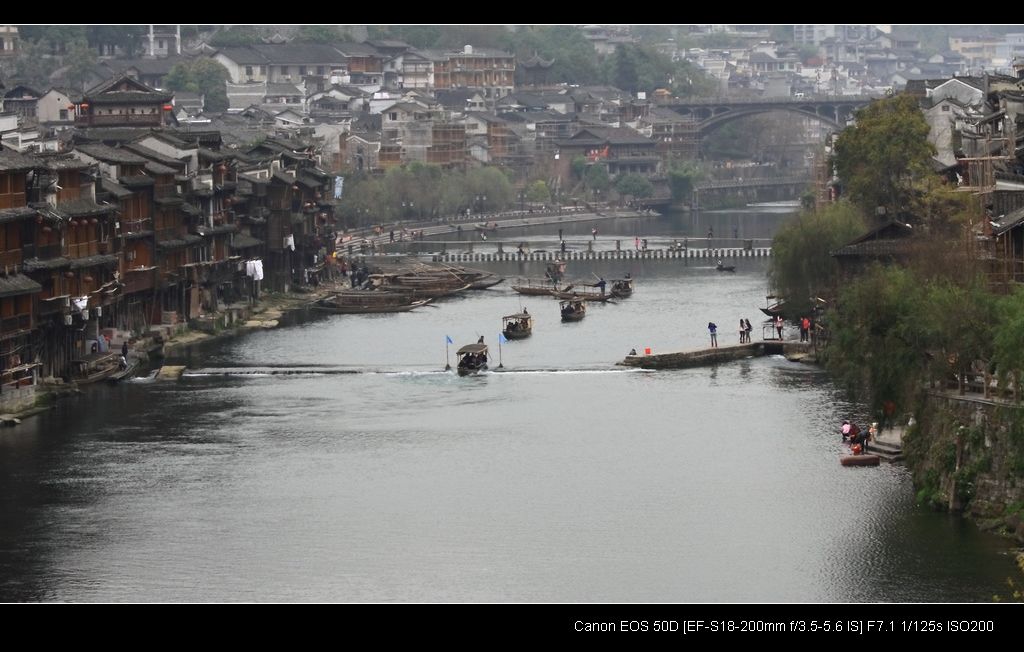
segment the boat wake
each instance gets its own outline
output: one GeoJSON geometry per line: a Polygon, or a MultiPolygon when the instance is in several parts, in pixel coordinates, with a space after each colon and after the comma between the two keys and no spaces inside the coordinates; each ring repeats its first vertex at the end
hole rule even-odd
{"type": "MultiPolygon", "coordinates": [[[[211,367],[186,370],[182,375],[183,378],[220,377],[258,377],[291,376],[344,375],[376,375],[406,377],[448,375],[452,375],[455,371],[435,370],[399,370],[377,369],[357,369],[346,367],[334,367],[323,365],[308,365],[289,367],[277,365],[268,365],[257,367],[211,367]]],[[[530,374],[563,375],[596,374],[650,373],[654,370],[637,368],[492,368],[479,375],[497,376],[509,374],[521,375],[530,374]]]]}

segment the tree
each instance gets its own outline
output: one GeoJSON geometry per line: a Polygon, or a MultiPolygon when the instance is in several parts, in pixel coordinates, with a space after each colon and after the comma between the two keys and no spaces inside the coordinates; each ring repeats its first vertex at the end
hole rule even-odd
{"type": "MultiPolygon", "coordinates": [[[[56,68],[56,59],[45,56],[49,46],[44,41],[24,41],[13,62],[13,78],[35,88],[41,92],[50,85],[50,76],[56,68]]],[[[8,86],[12,85],[8,78],[8,86]]]]}
{"type": "Polygon", "coordinates": [[[584,179],[586,187],[592,191],[605,191],[609,188],[611,184],[606,164],[600,163],[595,163],[588,168],[584,179]]]}
{"type": "Polygon", "coordinates": [[[164,81],[165,86],[172,90],[186,91],[205,95],[205,105],[207,111],[225,111],[228,107],[225,83],[230,77],[228,70],[221,64],[213,59],[199,58],[190,61],[177,64],[170,70],[164,81]]]}
{"type": "Polygon", "coordinates": [[[551,198],[551,193],[545,181],[541,180],[538,180],[531,183],[526,192],[526,200],[532,202],[541,203],[546,202],[551,198]]]}
{"type": "Polygon", "coordinates": [[[917,100],[910,95],[900,95],[873,102],[856,113],[856,125],[849,127],[842,132],[836,142],[834,160],[839,176],[847,191],[849,198],[861,207],[865,214],[875,215],[880,207],[886,216],[894,218],[906,212],[914,196],[913,182],[930,174],[929,160],[937,151],[927,140],[929,127],[918,107],[917,100]]]}
{"type": "Polygon", "coordinates": [[[123,50],[128,57],[134,56],[140,48],[140,38],[147,33],[147,28],[140,25],[91,25],[86,28],[86,37],[89,44],[92,48],[96,49],[98,54],[106,54],[102,50],[102,46],[112,45],[123,50]]]}
{"type": "Polygon", "coordinates": [[[70,83],[77,89],[86,90],[85,87],[93,73],[93,68],[98,61],[95,52],[84,39],[75,41],[70,47],[68,57],[70,64],[68,68],[67,77],[70,83]]]}
{"type": "Polygon", "coordinates": [[[622,175],[616,180],[615,185],[616,190],[622,195],[631,196],[636,199],[640,199],[648,197],[653,194],[653,187],[649,180],[641,175],[632,174],[622,175]]]}
{"type": "Polygon", "coordinates": [[[865,397],[872,411],[877,411],[887,399],[899,405],[911,405],[926,371],[928,359],[926,355],[927,341],[923,318],[924,284],[908,270],[876,265],[856,280],[844,286],[835,309],[829,312],[827,320],[831,331],[829,345],[825,350],[827,366],[848,389],[865,397]]]}
{"type": "Polygon", "coordinates": [[[68,44],[78,40],[86,40],[86,27],[78,25],[24,25],[19,27],[19,35],[23,41],[30,41],[38,43],[46,43],[51,53],[56,54],[65,51],[68,44]]]}
{"type": "Polygon", "coordinates": [[[224,29],[216,33],[210,40],[210,44],[216,47],[235,47],[251,45],[262,42],[262,37],[265,29],[259,27],[248,25],[236,25],[226,29],[224,29]]]}
{"type": "Polygon", "coordinates": [[[337,43],[345,40],[348,35],[335,25],[303,25],[298,28],[294,39],[296,42],[311,43],[337,43]]]}
{"type": "Polygon", "coordinates": [[[695,184],[703,177],[703,171],[693,162],[676,159],[672,163],[668,172],[668,182],[673,202],[686,202],[690,201],[695,184]]]}
{"type": "Polygon", "coordinates": [[[789,307],[799,313],[807,313],[812,307],[811,297],[822,297],[830,300],[834,299],[839,276],[838,265],[831,252],[865,231],[863,217],[855,206],[846,201],[830,205],[823,212],[803,211],[787,221],[780,228],[773,239],[769,275],[772,285],[778,294],[785,297],[789,307]]]}

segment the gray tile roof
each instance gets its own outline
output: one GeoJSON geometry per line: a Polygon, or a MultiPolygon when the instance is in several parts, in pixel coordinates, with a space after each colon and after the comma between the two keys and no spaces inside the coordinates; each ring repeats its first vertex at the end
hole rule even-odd
{"type": "Polygon", "coordinates": [[[14,274],[6,276],[0,276],[0,298],[41,292],[43,287],[37,282],[22,274],[14,274]]]}

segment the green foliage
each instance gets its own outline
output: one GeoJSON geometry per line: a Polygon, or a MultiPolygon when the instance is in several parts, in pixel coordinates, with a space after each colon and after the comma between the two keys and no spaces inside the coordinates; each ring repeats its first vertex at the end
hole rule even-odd
{"type": "Polygon", "coordinates": [[[907,270],[874,266],[856,280],[843,288],[837,306],[827,317],[832,332],[826,360],[829,367],[849,389],[866,397],[873,412],[886,400],[892,400],[898,405],[909,405],[924,371],[927,342],[924,324],[921,319],[924,290],[920,280],[907,270]]]}
{"type": "Polygon", "coordinates": [[[296,32],[294,40],[301,43],[337,43],[345,40],[347,36],[347,32],[343,32],[337,25],[301,25],[296,32]]]}
{"type": "Polygon", "coordinates": [[[531,202],[546,202],[551,198],[551,193],[545,181],[541,180],[538,180],[530,184],[526,192],[526,199],[531,202]]]}
{"type": "Polygon", "coordinates": [[[630,93],[641,91],[650,92],[658,88],[669,88],[676,94],[682,96],[702,94],[713,91],[716,86],[701,70],[688,61],[682,60],[675,63],[667,56],[648,46],[636,44],[619,45],[605,62],[605,82],[630,93]]]}
{"type": "Polygon", "coordinates": [[[67,77],[71,85],[78,89],[84,90],[92,74],[92,70],[98,61],[94,50],[83,40],[78,40],[71,44],[67,58],[69,62],[67,77]]]}
{"type": "Polygon", "coordinates": [[[586,157],[582,155],[576,155],[571,162],[571,170],[574,177],[579,180],[582,181],[585,177],[588,165],[588,162],[586,157]]]}
{"type": "Polygon", "coordinates": [[[236,25],[226,29],[222,30],[216,33],[210,40],[210,44],[216,47],[236,47],[256,44],[262,42],[262,38],[265,32],[265,28],[249,25],[236,25]]]}
{"type": "Polygon", "coordinates": [[[361,226],[405,220],[412,220],[465,213],[466,209],[491,211],[503,209],[512,205],[517,197],[509,179],[497,168],[477,168],[466,171],[446,170],[438,166],[415,162],[405,166],[390,169],[383,178],[359,172],[345,179],[345,193],[338,209],[348,225],[361,226]]]}
{"type": "Polygon", "coordinates": [[[57,69],[57,59],[45,56],[49,46],[44,42],[23,41],[19,50],[13,62],[11,78],[7,79],[7,86],[12,87],[15,80],[34,88],[43,93],[50,83],[50,75],[57,69]]]}
{"type": "Polygon", "coordinates": [[[98,50],[103,45],[113,45],[123,50],[127,56],[132,57],[140,51],[142,45],[141,38],[148,33],[148,29],[141,25],[91,25],[86,28],[86,37],[89,45],[98,50]]]}
{"type": "MultiPolygon", "coordinates": [[[[994,326],[993,342],[994,346],[993,358],[996,366],[1003,374],[1009,373],[1020,374],[1024,369],[1024,288],[1018,288],[1011,294],[999,299],[997,308],[998,318],[994,326]]],[[[1021,441],[1022,447],[1024,449],[1024,440],[1021,441]]]]}
{"type": "Polygon", "coordinates": [[[678,202],[690,201],[695,184],[704,176],[703,170],[692,161],[677,160],[673,161],[668,172],[668,182],[673,201],[678,202]]]}
{"type": "Polygon", "coordinates": [[[937,151],[927,140],[929,128],[914,97],[907,95],[898,96],[875,101],[856,113],[856,125],[843,130],[836,142],[835,162],[839,176],[846,188],[849,198],[861,207],[865,214],[875,215],[877,207],[884,207],[886,216],[895,217],[901,215],[910,205],[915,194],[913,181],[931,175],[929,161],[937,151]]]}
{"type": "Polygon", "coordinates": [[[864,232],[864,220],[857,208],[846,201],[830,205],[820,213],[806,210],[789,219],[777,232],[773,241],[773,255],[770,262],[769,275],[773,286],[778,293],[787,298],[787,303],[798,312],[805,313],[810,311],[812,297],[834,298],[839,276],[838,265],[831,252],[864,232]]]}
{"type": "Polygon", "coordinates": [[[589,166],[585,175],[584,180],[586,187],[592,191],[606,191],[611,185],[607,167],[604,163],[596,163],[589,166]]]}
{"type": "Polygon", "coordinates": [[[431,48],[437,45],[441,36],[440,26],[434,25],[372,25],[367,27],[370,40],[395,39],[403,41],[417,48],[431,48]]]}
{"type": "Polygon", "coordinates": [[[653,186],[647,178],[636,174],[620,175],[615,183],[616,190],[622,195],[631,196],[638,199],[649,197],[653,194],[653,186]]]}
{"type": "MultiPolygon", "coordinates": [[[[601,83],[604,79],[593,46],[584,37],[581,31],[573,27],[564,25],[546,26],[531,26],[523,25],[508,37],[510,50],[515,53],[519,62],[536,54],[546,60],[553,60],[552,66],[546,73],[547,80],[584,85],[601,83]]],[[[516,72],[523,78],[522,69],[516,72]]]]}
{"type": "Polygon", "coordinates": [[[221,64],[213,59],[199,58],[190,61],[177,64],[171,69],[165,79],[164,84],[168,89],[186,91],[204,94],[206,110],[213,111],[225,111],[228,106],[225,83],[230,77],[228,70],[221,64]]]}
{"type": "Polygon", "coordinates": [[[80,40],[86,40],[86,27],[79,25],[21,25],[19,29],[19,35],[23,41],[27,41],[46,44],[50,52],[55,53],[64,51],[69,43],[80,40]]]}

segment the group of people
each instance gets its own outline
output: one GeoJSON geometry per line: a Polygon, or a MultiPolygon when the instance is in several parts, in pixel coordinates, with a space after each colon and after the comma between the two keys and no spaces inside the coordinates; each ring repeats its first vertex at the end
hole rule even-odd
{"type": "Polygon", "coordinates": [[[470,353],[463,356],[458,365],[460,368],[477,369],[484,367],[487,361],[487,353],[476,354],[470,353]]]}
{"type": "Polygon", "coordinates": [[[842,437],[843,441],[851,444],[853,454],[858,455],[862,453],[866,450],[868,442],[877,434],[877,424],[872,424],[867,431],[862,431],[856,424],[844,419],[841,429],[842,437]]]}
{"type": "Polygon", "coordinates": [[[351,270],[350,277],[351,287],[354,288],[361,287],[369,278],[370,273],[368,268],[365,264],[361,266],[355,265],[354,264],[351,270]]]}
{"type": "Polygon", "coordinates": [[[751,333],[753,329],[749,319],[745,319],[741,318],[739,321],[739,329],[740,343],[751,343],[751,333]]]}

